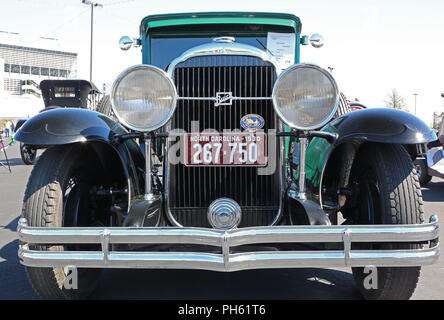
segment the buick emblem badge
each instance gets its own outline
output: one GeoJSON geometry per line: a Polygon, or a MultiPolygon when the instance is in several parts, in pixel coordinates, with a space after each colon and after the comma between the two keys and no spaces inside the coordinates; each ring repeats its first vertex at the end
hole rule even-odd
{"type": "Polygon", "coordinates": [[[220,106],[228,105],[232,105],[232,92],[217,92],[216,95],[216,100],[214,105],[217,107],[220,106]]]}

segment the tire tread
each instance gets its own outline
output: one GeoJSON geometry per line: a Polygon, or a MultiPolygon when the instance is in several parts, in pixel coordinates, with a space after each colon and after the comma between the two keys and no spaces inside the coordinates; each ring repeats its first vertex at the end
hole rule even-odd
{"type": "MultiPolygon", "coordinates": [[[[74,144],[69,146],[57,146],[47,149],[41,156],[34,167],[32,171],[26,187],[21,215],[28,220],[28,225],[42,227],[61,226],[61,217],[56,217],[61,203],[59,203],[61,190],[60,182],[67,176],[66,168],[71,167],[76,160],[76,152],[74,144]]],[[[30,267],[25,267],[26,273],[35,292],[41,297],[45,299],[77,299],[84,296],[83,290],[65,290],[62,288],[65,276],[62,268],[30,267]]],[[[59,246],[33,246],[32,249],[49,250],[61,250],[59,246]]]]}
{"type": "MultiPolygon", "coordinates": [[[[379,176],[385,180],[380,193],[383,198],[383,202],[382,212],[390,214],[382,217],[382,223],[387,224],[419,224],[424,222],[424,213],[422,195],[420,185],[410,157],[405,149],[400,145],[386,144],[368,144],[364,152],[363,157],[375,161],[374,167],[380,168],[380,172],[379,176]]],[[[390,267],[388,268],[377,268],[383,270],[385,279],[383,286],[378,292],[377,296],[364,292],[364,297],[372,299],[409,299],[413,293],[417,285],[420,274],[420,267],[390,267]]],[[[408,244],[402,247],[408,246],[413,247],[408,244]]],[[[360,268],[352,268],[357,270],[360,268]]]]}

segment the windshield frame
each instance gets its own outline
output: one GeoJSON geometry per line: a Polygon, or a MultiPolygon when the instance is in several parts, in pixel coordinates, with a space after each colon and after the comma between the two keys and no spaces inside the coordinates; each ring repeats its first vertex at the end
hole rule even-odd
{"type": "MultiPolygon", "coordinates": [[[[201,45],[213,43],[213,38],[205,36],[201,37],[169,37],[165,38],[161,37],[154,37],[150,38],[150,64],[151,64],[165,70],[171,62],[188,50],[201,45]]],[[[249,45],[265,52],[267,51],[266,47],[267,43],[267,35],[259,37],[235,37],[235,43],[237,43],[249,45]]]]}
{"type": "MultiPolygon", "coordinates": [[[[173,60],[189,49],[198,45],[206,43],[211,43],[213,38],[222,37],[234,37],[238,43],[248,44],[265,51],[267,50],[257,41],[255,43],[253,39],[258,39],[263,45],[267,46],[267,34],[270,32],[294,33],[294,29],[285,26],[265,25],[231,25],[197,25],[189,26],[177,29],[177,27],[164,27],[150,30],[142,40],[142,63],[155,65],[163,69],[173,60]],[[196,45],[184,46],[181,52],[176,50],[175,55],[171,57],[170,61],[159,62],[153,59],[153,46],[158,45],[162,39],[193,39],[196,45]],[[203,41],[196,41],[196,39],[202,39],[203,41]]],[[[299,63],[300,34],[295,32],[295,58],[294,63],[299,63]]],[[[161,50],[169,51],[165,48],[162,48],[161,50]]]]}

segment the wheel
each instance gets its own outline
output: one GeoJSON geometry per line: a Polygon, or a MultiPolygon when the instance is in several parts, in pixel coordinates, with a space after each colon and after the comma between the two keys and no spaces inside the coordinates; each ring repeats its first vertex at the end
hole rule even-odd
{"type": "Polygon", "coordinates": [[[343,115],[344,114],[351,112],[351,109],[349,104],[345,96],[342,92],[341,93],[340,91],[338,108],[334,117],[339,117],[343,115]]]}
{"type": "Polygon", "coordinates": [[[106,115],[115,120],[117,120],[117,119],[113,112],[111,103],[109,95],[105,95],[99,102],[97,105],[96,110],[98,112],[106,115]]]}
{"type": "Polygon", "coordinates": [[[414,162],[415,167],[416,171],[419,181],[420,185],[425,185],[431,181],[432,177],[433,176],[428,175],[428,171],[427,160],[425,159],[416,159],[414,162]]]}
{"type": "Polygon", "coordinates": [[[22,160],[26,165],[34,165],[36,160],[37,154],[37,149],[33,148],[29,145],[23,144],[25,143],[20,143],[20,152],[22,160]]]}
{"type": "MultiPolygon", "coordinates": [[[[346,204],[346,211],[347,219],[351,219],[354,224],[418,224],[424,221],[423,201],[419,182],[413,164],[409,155],[401,145],[381,144],[365,144],[359,152],[353,165],[350,177],[350,184],[357,196],[351,202],[346,204]]],[[[365,289],[364,280],[369,274],[364,272],[364,268],[353,267],[352,273],[361,292],[366,299],[409,299],[415,290],[420,273],[420,267],[377,267],[377,289],[365,289]]],[[[421,247],[416,244],[404,243],[406,244],[386,244],[356,245],[353,249],[415,249],[421,247]]]]}
{"type": "MultiPolygon", "coordinates": [[[[90,192],[91,186],[96,183],[98,169],[93,167],[84,157],[81,145],[69,145],[52,147],[46,150],[41,156],[32,171],[26,188],[22,212],[22,216],[26,218],[30,226],[45,227],[78,226],[92,226],[97,225],[94,220],[90,192]]],[[[94,289],[99,279],[100,269],[77,269],[78,289],[66,289],[64,284],[68,274],[68,269],[60,267],[45,268],[35,267],[25,267],[28,277],[35,291],[44,299],[78,299],[88,297],[94,289]]],[[[34,246],[30,249],[39,250],[76,250],[75,246],[34,246]]],[[[101,250],[96,247],[91,247],[90,250],[101,250]]]]}

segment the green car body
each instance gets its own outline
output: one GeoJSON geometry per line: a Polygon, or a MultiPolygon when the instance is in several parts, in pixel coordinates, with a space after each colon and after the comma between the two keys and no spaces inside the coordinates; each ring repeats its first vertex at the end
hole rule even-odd
{"type": "Polygon", "coordinates": [[[140,32],[142,48],[142,60],[144,64],[151,64],[150,46],[151,38],[164,35],[171,36],[190,36],[191,32],[186,29],[198,26],[199,31],[193,30],[194,33],[211,38],[219,36],[228,33],[233,36],[251,35],[252,33],[261,34],[265,34],[269,31],[273,31],[294,32],[296,36],[296,42],[295,63],[299,63],[300,34],[302,25],[300,19],[293,14],[273,13],[226,12],[211,12],[207,13],[190,13],[176,14],[154,15],[148,16],[143,19],[140,26],[140,32]],[[244,25],[256,25],[264,27],[260,32],[256,32],[241,30],[244,25]]]}

